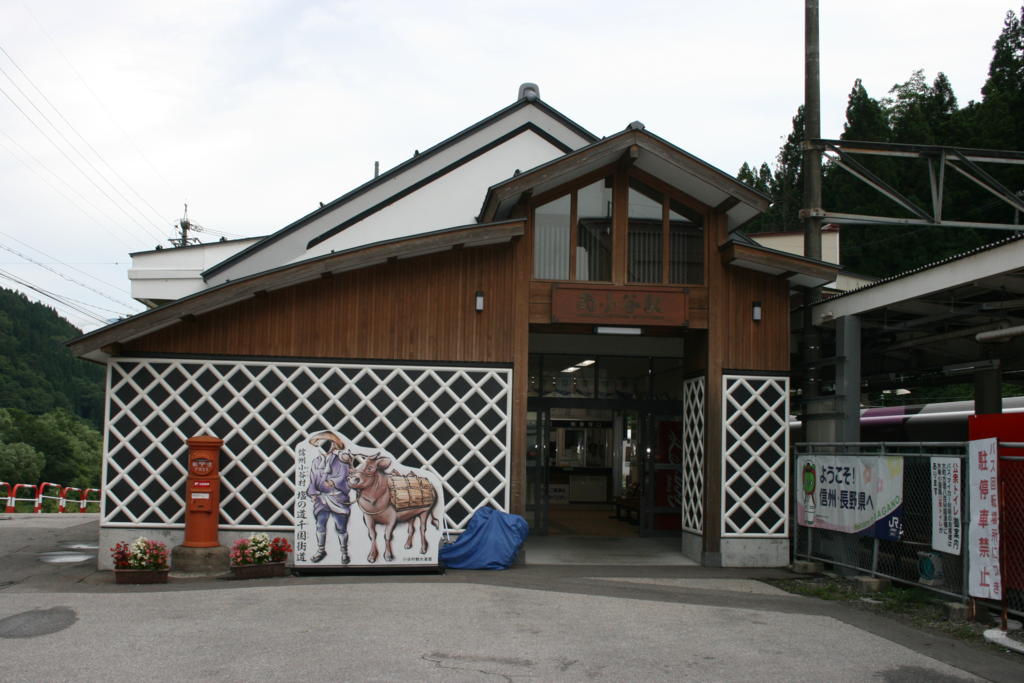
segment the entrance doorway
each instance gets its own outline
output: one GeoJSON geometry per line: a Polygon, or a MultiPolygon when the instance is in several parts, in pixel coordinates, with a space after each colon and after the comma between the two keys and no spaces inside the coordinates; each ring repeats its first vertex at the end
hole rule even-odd
{"type": "Polygon", "coordinates": [[[526,432],[526,515],[533,535],[627,537],[681,534],[682,518],[684,442],[683,436],[684,386],[693,370],[684,362],[684,338],[636,336],[628,340],[593,334],[531,333],[526,432]]]}
{"type": "Polygon", "coordinates": [[[681,514],[682,444],[681,405],[671,401],[595,401],[576,401],[532,399],[528,402],[527,425],[527,517],[533,534],[620,537],[679,534],[681,514]]]}

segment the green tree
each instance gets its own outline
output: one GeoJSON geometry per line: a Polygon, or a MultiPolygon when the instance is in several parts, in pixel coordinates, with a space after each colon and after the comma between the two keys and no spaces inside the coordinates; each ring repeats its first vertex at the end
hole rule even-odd
{"type": "Polygon", "coordinates": [[[801,147],[804,137],[804,110],[801,105],[792,120],[793,128],[777,155],[774,170],[770,170],[766,164],[762,163],[756,174],[746,162],[741,168],[738,179],[767,194],[772,198],[772,204],[766,212],[746,225],[744,231],[751,233],[788,231],[800,229],[799,211],[802,205],[802,154],[801,147]]]}
{"type": "Polygon", "coordinates": [[[5,481],[12,485],[18,483],[38,483],[45,464],[44,456],[29,445],[21,442],[15,443],[0,443],[0,481],[5,481]]]}
{"type": "Polygon", "coordinates": [[[755,171],[745,161],[737,175],[737,179],[748,185],[754,189],[770,196],[772,191],[772,174],[770,169],[765,162],[755,171]]]}
{"type": "Polygon", "coordinates": [[[871,97],[863,85],[862,80],[857,78],[849,95],[843,133],[840,139],[847,140],[870,141],[888,141],[892,135],[887,114],[884,108],[879,101],[871,97]]]}
{"type": "Polygon", "coordinates": [[[61,408],[39,416],[18,410],[9,410],[10,425],[2,439],[8,443],[21,442],[29,445],[44,457],[45,462],[40,476],[42,480],[59,484],[85,487],[98,485],[100,477],[102,439],[100,433],[86,422],[61,408]]]}
{"type": "Polygon", "coordinates": [[[1019,18],[1011,10],[1006,13],[1002,30],[993,47],[993,57],[990,63],[988,77],[982,89],[982,93],[986,100],[991,97],[1001,95],[1020,97],[1024,94],[1024,5],[1022,5],[1019,18]]]}
{"type": "Polygon", "coordinates": [[[951,84],[945,74],[940,72],[930,87],[925,78],[923,70],[919,69],[904,83],[894,85],[890,92],[890,96],[881,103],[888,116],[892,142],[933,145],[962,145],[963,141],[955,139],[953,120],[959,109],[951,84]]]}

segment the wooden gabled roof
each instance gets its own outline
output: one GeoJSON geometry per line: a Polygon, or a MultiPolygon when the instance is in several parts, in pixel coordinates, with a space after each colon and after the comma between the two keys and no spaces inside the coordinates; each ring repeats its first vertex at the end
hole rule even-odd
{"type": "Polygon", "coordinates": [[[613,163],[625,155],[630,155],[635,166],[655,176],[704,204],[722,211],[728,216],[729,229],[733,230],[766,210],[770,204],[770,198],[715,167],[647,131],[642,124],[635,122],[619,133],[601,140],[501,182],[488,189],[479,218],[483,221],[501,219],[527,193],[538,195],[613,163]]]}

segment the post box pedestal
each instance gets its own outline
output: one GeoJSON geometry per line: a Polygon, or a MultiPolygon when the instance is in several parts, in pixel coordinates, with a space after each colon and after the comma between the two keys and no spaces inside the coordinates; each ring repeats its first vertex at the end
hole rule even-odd
{"type": "Polygon", "coordinates": [[[172,548],[171,555],[172,576],[178,578],[227,576],[230,572],[229,550],[219,544],[218,533],[219,511],[219,450],[223,443],[221,439],[209,436],[199,436],[188,439],[189,456],[185,496],[185,536],[183,544],[172,548]]]}
{"type": "Polygon", "coordinates": [[[179,545],[172,548],[171,553],[171,577],[176,578],[216,578],[230,576],[230,570],[229,549],[225,546],[203,547],[192,547],[179,545]]]}

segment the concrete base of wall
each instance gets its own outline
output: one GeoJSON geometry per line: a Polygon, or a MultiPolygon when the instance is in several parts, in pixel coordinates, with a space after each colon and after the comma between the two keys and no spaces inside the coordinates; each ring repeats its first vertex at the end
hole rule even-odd
{"type": "Polygon", "coordinates": [[[801,574],[819,574],[824,571],[824,567],[823,563],[815,561],[796,560],[792,564],[791,568],[794,573],[801,574]]]}
{"type": "Polygon", "coordinates": [[[703,536],[691,532],[683,531],[681,535],[681,552],[683,556],[697,563],[702,563],[703,536]]]}
{"type": "Polygon", "coordinates": [[[858,576],[853,579],[854,589],[859,593],[866,594],[882,592],[891,588],[891,581],[887,578],[864,576],[858,576]]]}
{"type": "Polygon", "coordinates": [[[721,538],[720,567],[784,567],[790,565],[790,538],[756,539],[733,538],[721,538]]]}
{"type": "Polygon", "coordinates": [[[721,539],[720,552],[703,552],[703,536],[683,530],[681,536],[681,551],[683,556],[696,562],[705,567],[782,567],[790,565],[790,539],[743,539],[727,538],[721,539]]]}

